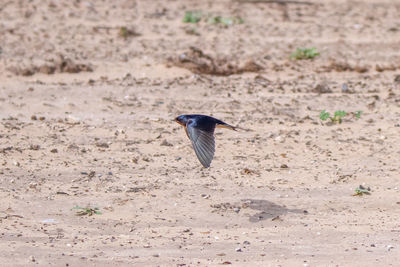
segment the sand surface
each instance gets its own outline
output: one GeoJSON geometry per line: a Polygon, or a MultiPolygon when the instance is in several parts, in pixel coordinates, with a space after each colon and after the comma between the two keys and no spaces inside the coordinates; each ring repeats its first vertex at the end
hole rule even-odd
{"type": "Polygon", "coordinates": [[[397,266],[400,260],[400,2],[375,0],[355,1],[292,1],[287,4],[244,1],[38,1],[5,1],[0,1],[0,259],[2,266],[215,266],[223,265],[244,266],[397,266]],[[211,115],[243,129],[236,132],[223,129],[216,129],[216,153],[210,169],[202,168],[182,128],[172,120],[178,115],[191,113],[211,115]],[[182,23],[186,10],[201,10],[205,16],[240,17],[244,21],[230,26],[209,23],[204,19],[196,24],[182,23]],[[311,60],[293,60],[288,57],[299,47],[315,47],[322,54],[311,60]],[[342,109],[348,113],[341,124],[320,121],[319,114],[324,109],[331,112],[342,109]],[[90,216],[77,216],[74,206],[98,208],[101,213],[90,216]],[[352,196],[359,185],[370,188],[370,195],[352,196]],[[360,118],[356,118],[356,111],[362,111],[360,118]]]}

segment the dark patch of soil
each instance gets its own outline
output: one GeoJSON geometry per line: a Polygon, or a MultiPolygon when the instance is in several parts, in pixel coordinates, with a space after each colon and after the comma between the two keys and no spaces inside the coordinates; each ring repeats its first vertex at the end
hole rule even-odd
{"type": "Polygon", "coordinates": [[[7,69],[17,75],[26,76],[30,76],[36,73],[52,74],[57,73],[71,73],[88,72],[92,72],[93,68],[89,64],[79,63],[74,62],[70,59],[60,56],[60,59],[55,62],[52,62],[48,64],[44,64],[39,66],[17,67],[11,67],[7,69]]]}
{"type": "Polygon", "coordinates": [[[177,59],[170,59],[173,65],[184,68],[188,69],[194,73],[201,74],[208,74],[222,76],[226,76],[248,72],[256,72],[260,71],[264,68],[253,60],[249,60],[239,63],[227,58],[215,58],[205,53],[200,49],[194,47],[190,47],[190,51],[180,54],[177,59]]]}

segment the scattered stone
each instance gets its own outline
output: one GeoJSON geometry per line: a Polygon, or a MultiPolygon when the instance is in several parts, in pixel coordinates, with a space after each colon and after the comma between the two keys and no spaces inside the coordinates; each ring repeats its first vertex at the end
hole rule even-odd
{"type": "Polygon", "coordinates": [[[54,148],[49,151],[52,153],[58,153],[58,150],[55,148],[54,148]]]}
{"type": "Polygon", "coordinates": [[[143,191],[146,191],[146,188],[144,187],[133,187],[129,189],[125,192],[130,193],[135,193],[143,191]]]}
{"type": "Polygon", "coordinates": [[[279,217],[281,216],[277,216],[271,219],[273,221],[284,221],[279,217]]]}
{"type": "Polygon", "coordinates": [[[163,146],[174,146],[166,140],[164,139],[160,145],[163,146]]]}
{"type": "Polygon", "coordinates": [[[315,87],[313,91],[316,93],[322,94],[331,93],[332,93],[332,91],[329,87],[327,83],[322,83],[320,84],[319,84],[315,87]]]}
{"type": "Polygon", "coordinates": [[[355,93],[353,91],[349,89],[348,85],[345,83],[343,83],[341,87],[342,91],[342,93],[355,93]]]}
{"type": "Polygon", "coordinates": [[[39,150],[40,149],[40,145],[36,145],[38,144],[34,145],[30,145],[30,150],[39,150]]]}
{"type": "Polygon", "coordinates": [[[250,175],[254,174],[258,174],[260,173],[254,170],[252,170],[248,168],[244,168],[242,172],[243,174],[250,175]]]}
{"type": "Polygon", "coordinates": [[[109,148],[109,144],[105,142],[100,142],[95,144],[97,145],[95,146],[102,148],[109,148]]]}
{"type": "Polygon", "coordinates": [[[33,189],[37,189],[36,188],[38,184],[34,182],[32,182],[29,184],[29,188],[33,189]]]}

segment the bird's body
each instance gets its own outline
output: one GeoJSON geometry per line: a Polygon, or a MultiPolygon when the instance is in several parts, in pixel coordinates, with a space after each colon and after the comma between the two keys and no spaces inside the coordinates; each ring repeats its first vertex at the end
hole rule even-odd
{"type": "Polygon", "coordinates": [[[187,135],[191,141],[196,154],[199,160],[203,166],[207,168],[209,167],[214,156],[215,148],[214,133],[215,127],[227,128],[232,130],[236,130],[236,127],[230,125],[222,121],[212,117],[204,115],[194,114],[188,115],[182,115],[175,118],[175,121],[184,127],[187,135]]]}

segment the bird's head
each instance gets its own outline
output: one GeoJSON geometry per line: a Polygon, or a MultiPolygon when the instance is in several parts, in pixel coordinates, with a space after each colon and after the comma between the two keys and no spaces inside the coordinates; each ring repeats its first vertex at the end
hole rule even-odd
{"type": "Polygon", "coordinates": [[[177,123],[183,126],[186,126],[188,118],[184,115],[179,115],[181,116],[176,117],[175,120],[177,123]]]}

